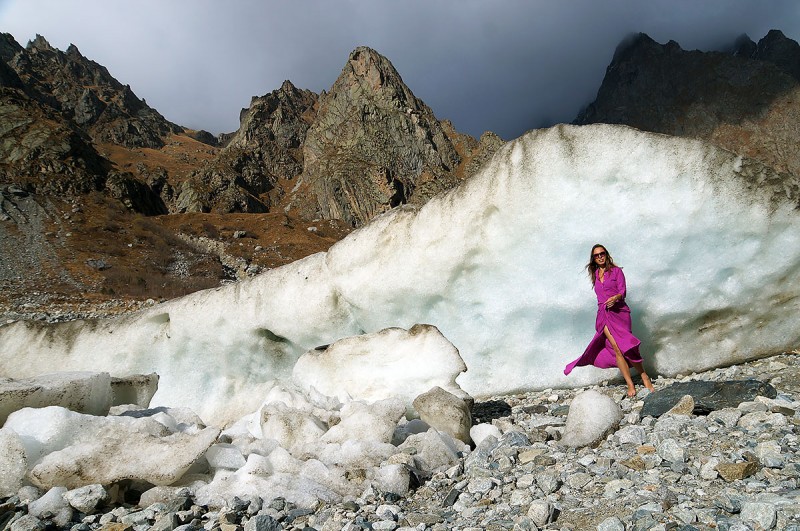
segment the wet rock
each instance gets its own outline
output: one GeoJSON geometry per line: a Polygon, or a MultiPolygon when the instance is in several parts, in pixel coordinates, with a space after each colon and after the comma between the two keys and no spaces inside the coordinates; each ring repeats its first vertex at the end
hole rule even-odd
{"type": "Polygon", "coordinates": [[[693,413],[698,415],[729,407],[735,407],[744,402],[753,400],[756,396],[777,397],[777,392],[773,386],[767,383],[755,380],[747,380],[709,381],[696,380],[688,382],[677,382],[664,389],[660,389],[645,398],[641,414],[645,416],[658,417],[665,413],[679,402],[683,396],[687,395],[691,396],[695,403],[693,413]]]}

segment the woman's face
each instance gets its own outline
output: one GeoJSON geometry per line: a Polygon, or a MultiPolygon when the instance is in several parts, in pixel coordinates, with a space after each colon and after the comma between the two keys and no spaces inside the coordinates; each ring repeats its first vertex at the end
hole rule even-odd
{"type": "Polygon", "coordinates": [[[599,246],[592,249],[592,258],[595,264],[600,267],[604,267],[606,265],[607,257],[607,253],[606,249],[601,246],[599,246]]]}

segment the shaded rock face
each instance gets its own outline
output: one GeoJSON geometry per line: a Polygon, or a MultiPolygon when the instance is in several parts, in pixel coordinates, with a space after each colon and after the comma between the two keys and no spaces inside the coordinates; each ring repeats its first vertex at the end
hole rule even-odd
{"type": "Polygon", "coordinates": [[[577,124],[602,123],[628,124],[643,130],[704,139],[730,150],[767,163],[781,172],[800,174],[800,152],[797,148],[800,128],[800,46],[775,29],[756,44],[745,36],[738,39],[730,53],[685,51],[673,40],[662,46],[643,33],[624,42],[618,47],[594,102],[581,112],[575,120],[577,124]]]}
{"type": "Polygon", "coordinates": [[[179,133],[183,129],[168,121],[134,94],[128,85],[123,85],[110,75],[106,68],[84,57],[73,44],[65,52],[55,49],[42,37],[38,36],[23,49],[14,47],[10,36],[5,34],[0,55],[19,76],[31,94],[41,101],[61,112],[66,118],[85,128],[94,141],[112,143],[128,147],[140,147],[159,148],[164,145],[163,137],[172,132],[179,133]]]}
{"type": "Polygon", "coordinates": [[[109,162],[98,154],[90,140],[81,130],[62,118],[58,113],[27,96],[22,90],[2,87],[0,91],[0,182],[16,184],[28,192],[44,194],[77,194],[101,189],[108,171],[109,162]]]}
{"type": "Polygon", "coordinates": [[[217,159],[193,175],[183,186],[177,201],[176,210],[180,212],[267,212],[284,195],[284,190],[276,186],[279,180],[291,180],[302,172],[303,166],[302,146],[308,129],[314,119],[317,95],[311,91],[297,89],[290,81],[285,81],[281,88],[261,97],[253,98],[250,107],[241,111],[240,118],[240,128],[227,142],[226,146],[217,159]]]}
{"type": "Polygon", "coordinates": [[[352,52],[340,75],[328,93],[321,96],[316,120],[309,130],[303,147],[304,163],[303,179],[317,214],[324,218],[338,218],[357,226],[391,208],[411,201],[420,183],[433,180],[449,181],[461,158],[431,110],[413,94],[387,59],[369,48],[360,47],[352,52]]]}
{"type": "Polygon", "coordinates": [[[645,399],[641,415],[658,417],[665,413],[687,395],[693,399],[693,407],[691,412],[695,414],[705,414],[728,407],[735,407],[742,402],[752,400],[759,396],[764,396],[768,398],[775,398],[777,393],[774,387],[768,383],[755,380],[731,380],[719,382],[697,381],[679,382],[649,395],[645,399]]]}

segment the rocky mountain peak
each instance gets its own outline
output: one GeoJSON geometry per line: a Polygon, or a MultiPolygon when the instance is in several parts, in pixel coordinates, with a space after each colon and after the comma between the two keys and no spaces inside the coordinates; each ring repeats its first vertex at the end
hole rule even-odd
{"type": "Polygon", "coordinates": [[[758,43],[756,52],[754,58],[772,63],[785,72],[793,76],[795,79],[800,80],[800,44],[793,40],[786,37],[781,31],[773,29],[768,32],[758,43]]]}
{"type": "Polygon", "coordinates": [[[43,51],[56,51],[56,49],[52,47],[45,37],[37,33],[36,36],[33,40],[29,41],[26,47],[28,51],[36,50],[43,51]]]}
{"type": "Polygon", "coordinates": [[[685,51],[676,43],[659,44],[644,34],[638,34],[627,39],[618,47],[594,102],[579,114],[574,123],[621,123],[645,130],[679,136],[688,136],[708,140],[728,149],[765,162],[782,172],[800,174],[800,158],[797,141],[800,116],[800,45],[774,29],[756,44],[746,35],[738,37],[729,52],[685,51]]]}
{"type": "Polygon", "coordinates": [[[461,160],[452,142],[431,110],[411,92],[389,60],[369,47],[359,47],[352,52],[329,92],[321,95],[316,119],[308,132],[303,148],[305,164],[303,178],[309,197],[298,202],[316,204],[316,210],[302,213],[308,216],[341,219],[355,226],[362,224],[376,215],[400,204],[425,200],[432,195],[455,184],[454,170],[461,160]]]}

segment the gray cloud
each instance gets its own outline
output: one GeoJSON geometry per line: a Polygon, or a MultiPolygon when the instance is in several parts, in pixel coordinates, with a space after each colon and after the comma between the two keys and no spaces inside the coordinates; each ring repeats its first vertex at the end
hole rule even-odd
{"type": "Polygon", "coordinates": [[[458,129],[476,136],[489,129],[508,139],[534,128],[573,120],[579,109],[594,97],[617,44],[628,34],[643,31],[661,43],[673,39],[686,49],[722,49],[744,32],[756,41],[774,27],[796,40],[800,39],[800,4],[794,0],[705,2],[682,0],[573,0],[561,1],[405,0],[303,0],[288,2],[249,0],[219,2],[212,0],[146,0],[109,2],[105,0],[7,0],[0,5],[0,30],[10,32],[23,45],[38,33],[62,50],[73,42],[85,56],[100,63],[173,122],[218,133],[237,129],[239,110],[249,105],[250,97],[276,90],[284,79],[318,92],[331,86],[353,47],[369,45],[390,59],[412,90],[432,108],[438,117],[452,120],[458,129]]]}

